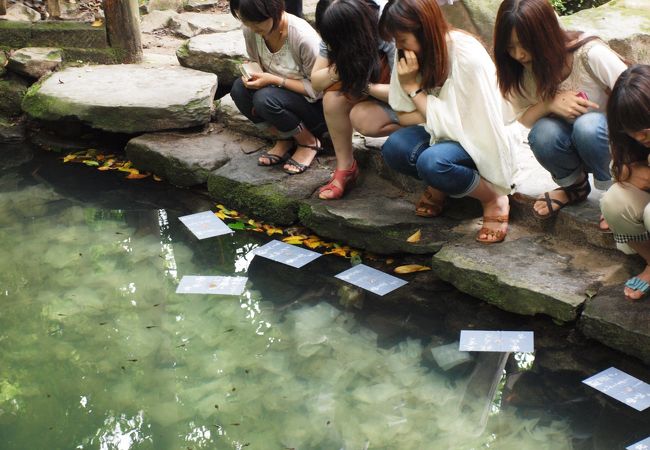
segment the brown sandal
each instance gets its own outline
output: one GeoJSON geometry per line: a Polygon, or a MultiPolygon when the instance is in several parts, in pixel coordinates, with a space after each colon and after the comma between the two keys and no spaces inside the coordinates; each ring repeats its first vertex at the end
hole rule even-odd
{"type": "Polygon", "coordinates": [[[509,216],[507,213],[506,215],[496,216],[483,216],[483,226],[478,232],[476,237],[476,241],[485,244],[490,244],[502,242],[505,238],[507,234],[507,226],[505,230],[497,230],[491,229],[485,226],[486,223],[509,223],[509,216]],[[480,237],[483,233],[487,237],[482,239],[480,237]]]}
{"type": "Polygon", "coordinates": [[[431,186],[427,186],[425,190],[416,204],[415,213],[418,216],[428,218],[438,217],[443,211],[445,195],[442,192],[434,190],[431,186]],[[440,201],[438,193],[443,195],[443,199],[440,201]]]}
{"type": "Polygon", "coordinates": [[[353,161],[352,165],[349,169],[343,170],[339,169],[335,170],[331,178],[327,183],[319,189],[319,198],[325,200],[333,200],[342,198],[345,192],[346,188],[350,186],[355,182],[359,175],[359,169],[355,159],[353,161]],[[327,190],[331,191],[333,195],[330,197],[324,197],[320,194],[327,190]],[[337,180],[340,186],[333,183],[337,180]]]}

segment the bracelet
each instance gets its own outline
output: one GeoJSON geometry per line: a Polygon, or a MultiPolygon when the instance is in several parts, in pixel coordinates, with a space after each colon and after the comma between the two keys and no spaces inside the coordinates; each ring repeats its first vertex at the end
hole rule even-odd
{"type": "Polygon", "coordinates": [[[285,77],[283,77],[281,83],[277,86],[280,88],[284,88],[286,83],[287,78],[285,77]]]}
{"type": "Polygon", "coordinates": [[[412,99],[416,97],[419,93],[423,92],[423,88],[419,88],[416,90],[408,93],[408,96],[412,99]]]}

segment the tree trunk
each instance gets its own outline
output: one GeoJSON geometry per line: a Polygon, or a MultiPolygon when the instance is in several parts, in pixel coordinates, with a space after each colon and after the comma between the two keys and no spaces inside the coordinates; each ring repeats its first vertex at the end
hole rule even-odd
{"type": "Polygon", "coordinates": [[[61,14],[61,10],[59,0],[47,0],[47,10],[51,18],[60,18],[61,14]]]}
{"type": "Polygon", "coordinates": [[[108,42],[111,47],[123,52],[120,62],[129,63],[137,63],[142,61],[142,48],[140,30],[140,21],[138,4],[138,0],[103,0],[103,5],[108,42]]]}
{"type": "Polygon", "coordinates": [[[6,15],[7,5],[7,0],[0,0],[0,15],[6,15]]]}

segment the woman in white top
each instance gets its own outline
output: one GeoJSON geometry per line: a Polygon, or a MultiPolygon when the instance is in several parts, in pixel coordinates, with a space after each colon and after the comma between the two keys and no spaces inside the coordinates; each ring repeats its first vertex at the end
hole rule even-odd
{"type": "Polygon", "coordinates": [[[260,65],[262,71],[251,75],[248,79],[244,77],[235,81],[231,90],[231,97],[241,112],[259,127],[271,130],[279,138],[272,149],[263,153],[258,160],[258,165],[269,166],[284,163],[284,171],[290,174],[300,174],[309,167],[317,152],[321,150],[317,137],[326,131],[322,106],[321,93],[313,89],[310,79],[311,70],[317,58],[320,39],[317,33],[306,21],[285,12],[283,0],[230,0],[231,13],[242,22],[247,51],[250,59],[260,65]],[[295,152],[290,160],[290,151],[295,148],[295,152]]]}
{"type": "MultiPolygon", "coordinates": [[[[544,194],[534,204],[534,214],[542,220],[555,216],[562,207],[585,200],[591,190],[587,174],[593,173],[595,188],[605,190],[611,185],[607,124],[604,110],[609,92],[626,65],[606,44],[593,36],[587,37],[581,32],[567,32],[561,28],[554,10],[548,0],[506,0],[500,5],[495,24],[494,53],[500,90],[505,98],[511,102],[516,114],[516,119],[531,130],[528,138],[531,149],[541,165],[550,172],[559,188],[544,194]]],[[[600,229],[607,230],[607,224],[601,219],[600,229]]]]}
{"type": "Polygon", "coordinates": [[[458,197],[469,196],[479,200],[483,208],[483,225],[476,238],[480,242],[489,244],[503,241],[507,231],[509,212],[509,201],[507,195],[511,191],[513,171],[511,140],[503,123],[502,101],[497,88],[494,66],[484,47],[471,35],[449,27],[437,3],[426,0],[394,0],[385,7],[380,23],[380,32],[384,38],[394,37],[399,55],[390,81],[389,102],[398,115],[400,124],[407,127],[392,133],[381,149],[386,162],[393,169],[421,179],[427,184],[427,189],[415,210],[418,215],[432,217],[441,213],[445,196],[458,197]]]}

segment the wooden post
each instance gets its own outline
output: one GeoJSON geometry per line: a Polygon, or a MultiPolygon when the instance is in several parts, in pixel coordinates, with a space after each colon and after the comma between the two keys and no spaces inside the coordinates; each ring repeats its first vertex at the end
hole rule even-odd
{"type": "Polygon", "coordinates": [[[7,0],[0,0],[0,15],[6,15],[7,5],[7,0]]]}
{"type": "Polygon", "coordinates": [[[51,18],[60,18],[61,14],[61,10],[59,0],[47,0],[47,10],[51,18]]]}
{"type": "Polygon", "coordinates": [[[122,62],[127,63],[138,63],[142,61],[142,48],[140,30],[140,22],[138,0],[103,0],[103,5],[108,42],[111,47],[123,52],[122,62]]]}

